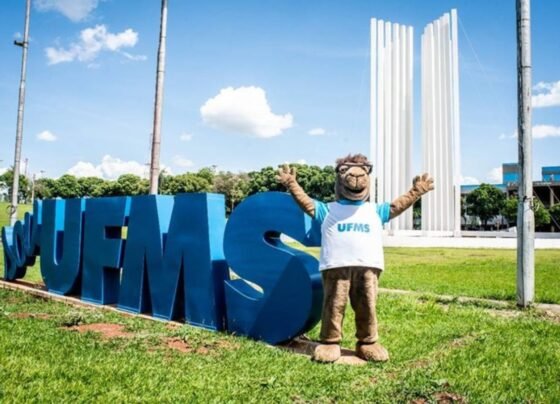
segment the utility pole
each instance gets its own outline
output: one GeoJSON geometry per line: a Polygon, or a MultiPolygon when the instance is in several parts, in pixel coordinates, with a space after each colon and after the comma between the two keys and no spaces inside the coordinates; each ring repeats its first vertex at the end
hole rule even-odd
{"type": "Polygon", "coordinates": [[[160,157],[161,135],[162,108],[165,64],[166,39],[167,23],[167,0],[162,0],[161,13],[160,31],[158,52],[155,97],[153,127],[151,149],[150,172],[150,194],[157,194],[158,190],[160,170],[160,157]]]}
{"type": "Polygon", "coordinates": [[[517,304],[521,307],[528,307],[534,301],[534,220],[532,174],[532,141],[531,102],[532,98],[531,89],[531,51],[530,28],[530,0],[516,0],[517,18],[517,46],[518,88],[518,139],[519,177],[519,198],[517,228],[518,235],[517,252],[517,304]]]}
{"type": "Polygon", "coordinates": [[[32,181],[31,198],[31,203],[32,207],[34,205],[35,193],[35,187],[36,175],[37,174],[33,173],[32,177],[32,181]]]}
{"type": "Polygon", "coordinates": [[[22,47],[22,58],[21,75],[19,91],[17,122],[15,149],[14,157],[13,178],[10,211],[10,223],[13,227],[17,219],[17,213],[19,186],[20,165],[21,155],[21,148],[23,133],[23,121],[24,109],[25,91],[26,73],[29,27],[31,0],[26,0],[26,12],[25,17],[23,41],[14,41],[14,45],[22,47]]]}

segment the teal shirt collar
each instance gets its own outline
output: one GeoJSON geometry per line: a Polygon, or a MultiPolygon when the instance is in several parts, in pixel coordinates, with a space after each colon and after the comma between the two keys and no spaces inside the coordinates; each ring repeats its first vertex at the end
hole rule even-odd
{"type": "Polygon", "coordinates": [[[344,199],[340,199],[335,202],[339,203],[343,205],[361,205],[365,203],[365,202],[360,200],[356,201],[344,199]]]}

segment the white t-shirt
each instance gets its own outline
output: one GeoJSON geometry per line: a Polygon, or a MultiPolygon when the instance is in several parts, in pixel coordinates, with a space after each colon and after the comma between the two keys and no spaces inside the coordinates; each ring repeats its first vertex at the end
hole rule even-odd
{"type": "Polygon", "coordinates": [[[340,200],[326,204],[315,200],[315,219],[321,223],[322,240],[319,270],[324,270],[341,267],[352,266],[359,266],[384,269],[384,261],[382,241],[382,225],[390,220],[390,204],[386,203],[379,205],[369,202],[340,200]]]}

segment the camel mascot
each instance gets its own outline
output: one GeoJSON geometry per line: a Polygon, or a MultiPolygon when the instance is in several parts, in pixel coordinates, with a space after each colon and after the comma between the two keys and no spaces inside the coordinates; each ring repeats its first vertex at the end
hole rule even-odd
{"type": "Polygon", "coordinates": [[[376,312],[376,303],[379,277],[384,268],[384,261],[382,241],[382,226],[412,206],[421,196],[434,189],[433,181],[428,174],[415,177],[411,189],[390,203],[376,204],[370,200],[370,177],[372,165],[363,154],[347,156],[336,160],[335,202],[327,203],[311,199],[296,181],[296,170],[285,165],[279,169],[277,180],[284,185],[304,212],[321,223],[322,243],[319,264],[324,290],[320,343],[315,350],[312,358],[319,362],[335,362],[341,355],[342,325],[348,298],[355,313],[356,329],[356,356],[368,361],[387,361],[389,357],[388,351],[378,341],[378,331],[376,312]]]}

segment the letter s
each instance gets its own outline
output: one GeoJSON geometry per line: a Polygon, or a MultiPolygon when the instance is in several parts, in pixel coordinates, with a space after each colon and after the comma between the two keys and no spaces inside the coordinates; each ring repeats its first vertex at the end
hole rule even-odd
{"type": "Polygon", "coordinates": [[[310,255],[283,244],[280,239],[281,232],[308,246],[319,245],[320,236],[319,225],[303,213],[288,194],[276,192],[269,192],[254,195],[246,199],[233,211],[226,226],[224,242],[224,250],[227,262],[232,269],[241,279],[226,281],[226,288],[225,292],[228,330],[273,344],[288,340],[310,330],[320,319],[323,290],[317,260],[310,255]]]}

